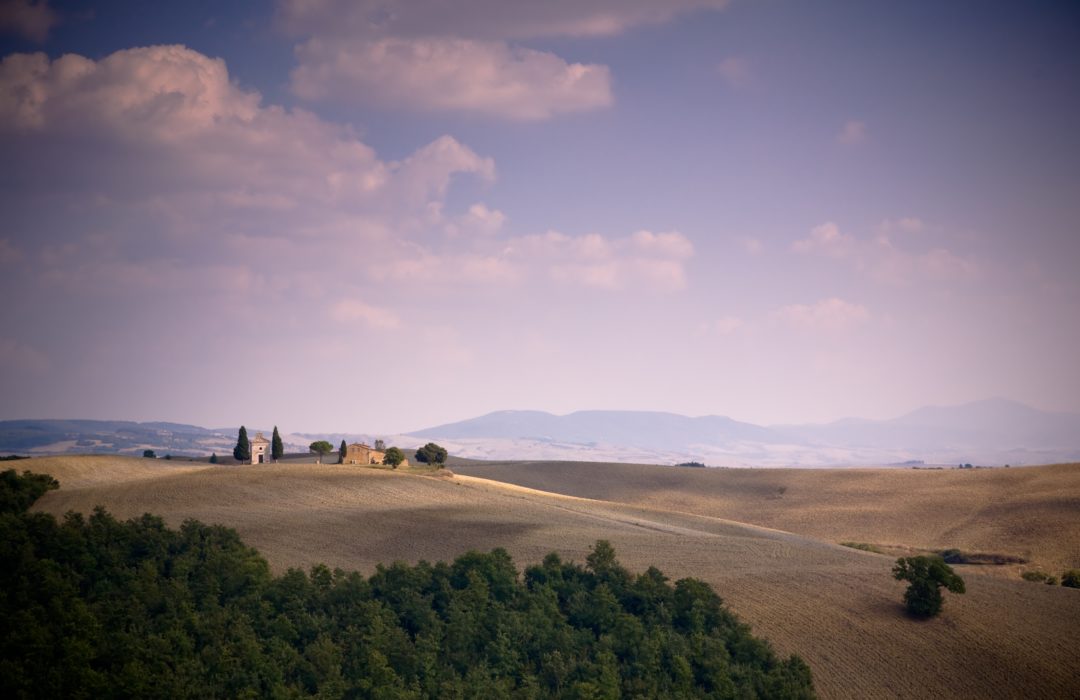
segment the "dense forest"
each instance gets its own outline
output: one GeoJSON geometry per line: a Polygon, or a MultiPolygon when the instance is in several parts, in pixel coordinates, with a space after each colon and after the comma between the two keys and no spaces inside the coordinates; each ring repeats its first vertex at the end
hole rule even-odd
{"type": "Polygon", "coordinates": [[[425,698],[814,697],[809,669],[797,656],[782,661],[731,614],[708,584],[687,578],[673,584],[655,567],[635,576],[618,564],[610,544],[599,540],[583,566],[562,561],[555,553],[520,574],[506,551],[470,552],[450,563],[380,566],[371,577],[320,566],[273,576],[266,561],[231,529],[188,520],[176,531],[151,514],[121,523],[99,507],[92,515],[68,514],[62,522],[27,508],[57,482],[50,477],[8,470],[0,474],[0,689],[2,697],[425,698]]]}

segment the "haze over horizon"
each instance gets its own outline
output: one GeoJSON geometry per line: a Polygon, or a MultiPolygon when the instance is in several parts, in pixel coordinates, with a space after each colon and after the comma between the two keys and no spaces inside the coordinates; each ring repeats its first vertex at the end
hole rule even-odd
{"type": "Polygon", "coordinates": [[[283,0],[237,4],[198,2],[147,8],[134,2],[0,1],[0,208],[0,363],[1,419],[40,417],[169,421],[207,426],[278,425],[291,432],[402,432],[508,409],[664,411],[689,416],[721,415],[760,425],[894,418],[927,405],[954,405],[1001,396],[1044,410],[1080,414],[1080,231],[1080,89],[1080,7],[1059,3],[759,3],[719,0],[587,0],[547,3],[464,0],[451,12],[432,0],[283,0]]]}

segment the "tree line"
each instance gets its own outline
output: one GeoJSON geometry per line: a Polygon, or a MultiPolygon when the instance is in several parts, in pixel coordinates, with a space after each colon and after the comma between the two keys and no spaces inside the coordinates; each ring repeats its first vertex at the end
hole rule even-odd
{"type": "Polygon", "coordinates": [[[49,477],[8,471],[0,481],[0,691],[6,697],[86,697],[208,698],[221,697],[428,698],[813,697],[810,670],[798,657],[781,658],[737,620],[707,584],[689,577],[673,583],[654,567],[636,576],[619,564],[609,543],[598,541],[582,567],[552,554],[520,573],[506,551],[470,552],[449,563],[379,566],[371,576],[319,566],[273,576],[266,561],[231,529],[188,520],[176,531],[151,514],[121,522],[99,507],[88,517],[70,512],[63,520],[25,509],[56,482],[49,477]]]}

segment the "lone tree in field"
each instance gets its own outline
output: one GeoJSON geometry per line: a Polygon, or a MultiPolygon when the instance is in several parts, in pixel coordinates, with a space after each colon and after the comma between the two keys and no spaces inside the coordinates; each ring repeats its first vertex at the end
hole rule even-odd
{"type": "Polygon", "coordinates": [[[156,457],[155,451],[151,449],[145,449],[143,452],[143,457],[152,459],[156,457]]]}
{"type": "Polygon", "coordinates": [[[405,456],[402,450],[396,446],[392,446],[385,451],[383,462],[384,464],[396,469],[404,460],[405,456]]]}
{"type": "Polygon", "coordinates": [[[428,464],[433,464],[441,466],[445,463],[448,454],[446,449],[434,443],[430,442],[417,450],[415,454],[417,461],[428,464]]]}
{"type": "Polygon", "coordinates": [[[284,454],[284,448],[282,440],[279,433],[278,427],[275,425],[273,430],[271,446],[271,457],[275,462],[281,459],[284,454]]]}
{"type": "Polygon", "coordinates": [[[344,464],[344,460],[347,453],[347,447],[346,442],[343,438],[339,446],[338,455],[338,464],[344,464]]]}
{"type": "Polygon", "coordinates": [[[324,455],[333,451],[333,446],[328,441],[320,440],[321,441],[316,441],[310,444],[309,449],[312,452],[318,454],[318,463],[321,464],[321,460],[324,455]]]}
{"type": "Polygon", "coordinates": [[[964,582],[940,557],[930,556],[916,556],[898,559],[893,569],[894,579],[909,581],[909,586],[904,595],[904,602],[909,615],[920,618],[930,618],[939,614],[944,603],[940,590],[942,586],[951,592],[961,594],[965,592],[964,582]]]}
{"type": "Polygon", "coordinates": [[[250,449],[250,444],[245,426],[242,425],[239,429],[237,443],[233,451],[233,455],[236,460],[243,462],[249,462],[251,458],[250,449]]]}

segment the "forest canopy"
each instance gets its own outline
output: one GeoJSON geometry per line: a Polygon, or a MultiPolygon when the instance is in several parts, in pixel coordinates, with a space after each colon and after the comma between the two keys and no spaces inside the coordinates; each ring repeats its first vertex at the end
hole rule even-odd
{"type": "Polygon", "coordinates": [[[56,483],[51,478],[8,471],[0,479],[0,688],[3,697],[76,697],[80,696],[410,698],[517,697],[525,698],[712,697],[813,698],[810,670],[798,657],[779,659],[766,642],[752,637],[707,584],[687,577],[672,584],[655,567],[635,576],[620,565],[609,543],[599,540],[584,565],[564,562],[555,553],[520,574],[506,551],[468,552],[451,563],[379,566],[371,577],[317,565],[307,572],[293,569],[275,578],[266,561],[231,529],[188,520],[176,531],[152,515],[121,522],[99,507],[88,517],[70,512],[60,523],[52,515],[28,512],[29,504],[56,483]]]}

